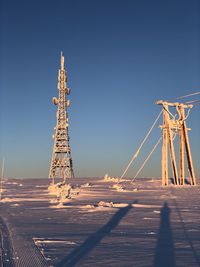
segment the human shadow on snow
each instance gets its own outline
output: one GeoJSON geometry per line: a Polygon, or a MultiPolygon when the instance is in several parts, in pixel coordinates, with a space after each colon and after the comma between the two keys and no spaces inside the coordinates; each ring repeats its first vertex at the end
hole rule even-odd
{"type": "Polygon", "coordinates": [[[173,235],[170,223],[170,209],[167,202],[166,201],[161,209],[160,218],[160,224],[156,248],[153,267],[175,267],[176,265],[175,254],[174,250],[173,235]]]}
{"type": "Polygon", "coordinates": [[[178,216],[184,233],[185,238],[189,245],[194,258],[198,266],[200,267],[200,256],[196,250],[194,245],[193,244],[192,240],[187,230],[186,226],[182,217],[180,209],[179,210],[178,205],[175,199],[173,200],[175,205],[178,216]]]}
{"type": "MultiPolygon", "coordinates": [[[[106,236],[115,228],[116,228],[119,223],[126,215],[132,207],[132,204],[130,204],[125,207],[119,209],[108,222],[108,223],[103,226],[98,231],[87,238],[84,243],[77,248],[64,258],[62,261],[55,266],[59,267],[73,267],[94,248],[100,243],[102,239],[106,236]]],[[[136,202],[137,201],[133,202],[136,203],[136,202]]]]}

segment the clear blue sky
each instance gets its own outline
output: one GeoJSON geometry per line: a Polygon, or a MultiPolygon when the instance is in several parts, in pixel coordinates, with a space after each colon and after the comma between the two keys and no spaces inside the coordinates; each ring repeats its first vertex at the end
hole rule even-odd
{"type": "MultiPolygon", "coordinates": [[[[5,155],[5,175],[9,177],[48,177],[49,168],[53,144],[52,135],[56,120],[56,108],[52,104],[52,97],[57,95],[57,73],[59,66],[60,50],[64,52],[68,77],[68,85],[71,89],[71,106],[69,110],[70,128],[70,139],[75,172],[76,176],[102,176],[106,173],[115,176],[119,176],[138,147],[160,110],[160,106],[155,105],[156,100],[165,99],[200,91],[200,2],[195,0],[71,0],[0,0],[0,160],[5,155]]],[[[200,106],[195,106],[192,111],[188,120],[188,124],[192,129],[190,135],[196,172],[200,177],[200,127],[199,122],[200,106]]],[[[161,148],[158,149],[140,176],[152,176],[159,177],[161,173],[161,148]]],[[[137,161],[127,174],[132,178],[142,162],[155,143],[161,132],[157,127],[154,131],[137,161]]]]}

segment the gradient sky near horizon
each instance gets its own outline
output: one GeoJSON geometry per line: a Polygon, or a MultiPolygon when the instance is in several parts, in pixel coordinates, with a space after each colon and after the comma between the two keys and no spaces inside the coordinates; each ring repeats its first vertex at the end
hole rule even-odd
{"type": "MultiPolygon", "coordinates": [[[[48,177],[53,141],[52,136],[56,121],[56,107],[52,105],[52,97],[57,95],[57,73],[60,66],[60,52],[63,51],[65,58],[65,64],[68,74],[68,85],[71,89],[69,114],[70,126],[70,141],[76,177],[102,176],[106,173],[112,176],[120,176],[160,111],[162,107],[155,105],[155,100],[168,99],[200,91],[200,2],[196,0],[72,0],[0,0],[0,163],[5,156],[5,176],[16,178],[38,178],[48,177]]],[[[192,110],[187,125],[192,128],[190,135],[196,174],[200,177],[200,126],[199,121],[200,105],[196,105],[192,110]]],[[[137,160],[127,173],[127,177],[133,177],[161,134],[157,125],[137,160]]],[[[161,145],[138,177],[161,177],[161,145]]],[[[185,101],[199,98],[196,96],[185,101]]]]}

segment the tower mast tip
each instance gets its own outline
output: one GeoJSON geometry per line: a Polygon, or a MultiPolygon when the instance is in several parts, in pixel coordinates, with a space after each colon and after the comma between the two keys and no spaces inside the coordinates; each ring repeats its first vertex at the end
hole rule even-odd
{"type": "Polygon", "coordinates": [[[61,70],[64,70],[64,57],[62,51],[61,52],[61,70]]]}

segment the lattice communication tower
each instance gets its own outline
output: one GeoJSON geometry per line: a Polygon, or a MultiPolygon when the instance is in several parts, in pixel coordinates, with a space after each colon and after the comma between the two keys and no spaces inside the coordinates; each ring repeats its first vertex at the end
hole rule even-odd
{"type": "Polygon", "coordinates": [[[53,97],[53,104],[58,106],[56,117],[57,121],[56,126],[54,129],[54,133],[53,137],[54,141],[52,157],[51,161],[49,174],[49,178],[51,178],[53,183],[55,182],[55,178],[62,178],[65,183],[66,179],[74,177],[73,167],[71,155],[71,151],[69,141],[69,133],[68,129],[69,125],[67,110],[70,104],[70,100],[68,100],[66,96],[70,94],[70,90],[67,86],[67,75],[66,71],[64,67],[64,57],[61,51],[61,60],[60,58],[61,67],[58,73],[58,98],[53,97]]]}

